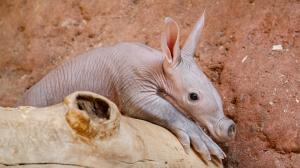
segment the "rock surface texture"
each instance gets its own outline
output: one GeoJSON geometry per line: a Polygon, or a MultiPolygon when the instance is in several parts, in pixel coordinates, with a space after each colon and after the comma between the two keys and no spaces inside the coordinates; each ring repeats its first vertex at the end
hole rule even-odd
{"type": "Polygon", "coordinates": [[[124,167],[162,168],[171,167],[217,168],[222,166],[219,161],[213,159],[213,162],[203,161],[192,151],[187,155],[182,146],[175,136],[163,128],[145,121],[121,116],[116,105],[107,99],[99,95],[89,92],[76,92],[65,98],[64,102],[53,106],[42,108],[27,107],[11,108],[4,108],[0,107],[0,167],[83,167],[92,168],[103,167],[107,168],[124,167]]]}
{"type": "Polygon", "coordinates": [[[235,141],[222,145],[228,156],[225,162],[225,167],[234,168],[238,167],[247,168],[257,167],[274,168],[295,168],[300,166],[300,74],[300,4],[299,0],[247,0],[243,1],[219,0],[190,0],[182,1],[160,0],[147,1],[135,0],[98,1],[94,0],[88,1],[61,1],[57,0],[47,1],[1,0],[0,7],[0,106],[12,106],[25,90],[53,68],[65,60],[94,47],[113,44],[119,41],[138,41],[159,49],[160,31],[164,28],[163,20],[165,16],[171,16],[179,23],[183,34],[182,39],[186,38],[192,27],[189,23],[194,23],[206,8],[206,22],[199,50],[196,55],[200,65],[219,89],[224,101],[224,110],[237,124],[237,135],[235,141]],[[282,46],[274,51],[274,46],[282,46]]]}

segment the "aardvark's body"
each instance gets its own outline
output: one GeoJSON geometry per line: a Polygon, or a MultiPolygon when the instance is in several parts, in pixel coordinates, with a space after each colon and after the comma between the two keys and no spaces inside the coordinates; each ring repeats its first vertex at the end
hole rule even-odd
{"type": "Polygon", "coordinates": [[[204,74],[197,66],[193,58],[194,53],[199,40],[200,34],[204,21],[204,16],[202,16],[191,33],[182,49],[179,48],[179,29],[177,23],[170,18],[165,18],[166,30],[162,35],[161,45],[162,47],[162,52],[151,48],[145,45],[137,43],[121,43],[114,46],[94,49],[79,56],[65,63],[45,76],[42,80],[29,89],[25,94],[19,105],[25,105],[44,106],[54,104],[60,102],[66,96],[74,91],[83,90],[91,91],[107,97],[116,103],[122,112],[129,116],[149,121],[168,129],[178,137],[185,149],[189,149],[190,145],[198,152],[208,159],[210,159],[210,153],[220,158],[224,158],[225,154],[203,131],[198,125],[205,126],[217,140],[226,140],[231,139],[234,135],[234,123],[229,119],[224,116],[220,97],[215,88],[204,74]]]}

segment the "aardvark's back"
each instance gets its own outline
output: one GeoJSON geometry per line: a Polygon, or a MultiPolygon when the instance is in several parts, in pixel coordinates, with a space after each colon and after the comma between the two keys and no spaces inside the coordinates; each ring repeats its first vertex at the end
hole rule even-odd
{"type": "Polygon", "coordinates": [[[133,75],[139,75],[139,71],[151,63],[156,64],[160,61],[162,57],[160,52],[140,43],[119,43],[119,44],[109,47],[96,48],[89,51],[72,59],[67,61],[49,73],[29,89],[25,93],[21,100],[16,105],[27,105],[40,107],[55,104],[61,102],[63,98],[73,92],[82,90],[83,91],[91,91],[107,97],[119,105],[121,101],[126,101],[119,97],[128,86],[126,85],[138,84],[133,81],[137,78],[133,75]]]}

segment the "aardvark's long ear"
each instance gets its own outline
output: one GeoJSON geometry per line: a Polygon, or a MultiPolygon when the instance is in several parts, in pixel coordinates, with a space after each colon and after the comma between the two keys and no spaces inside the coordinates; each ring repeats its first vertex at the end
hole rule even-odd
{"type": "Polygon", "coordinates": [[[197,46],[199,42],[200,37],[202,29],[203,29],[205,17],[205,10],[201,17],[197,22],[194,27],[192,31],[189,35],[182,49],[182,54],[183,56],[192,57],[194,56],[197,46]]]}
{"type": "Polygon", "coordinates": [[[162,33],[161,38],[161,47],[163,52],[164,58],[164,65],[168,66],[169,67],[173,67],[177,65],[180,61],[180,51],[179,44],[180,46],[179,36],[180,34],[178,25],[174,20],[169,17],[166,17],[165,20],[165,25],[166,27],[165,32],[162,33]]]}

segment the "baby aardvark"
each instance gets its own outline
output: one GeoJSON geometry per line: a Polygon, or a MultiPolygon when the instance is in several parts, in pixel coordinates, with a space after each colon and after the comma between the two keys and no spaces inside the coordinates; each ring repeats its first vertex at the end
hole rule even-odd
{"type": "Polygon", "coordinates": [[[222,101],[217,91],[210,81],[198,67],[193,57],[197,46],[204,23],[204,13],[196,24],[182,48],[180,48],[180,35],[179,28],[176,22],[169,17],[165,18],[166,30],[162,33],[161,40],[161,44],[162,52],[140,43],[120,43],[113,46],[93,49],[65,63],[53,70],[40,81],[26,91],[21,101],[17,105],[48,106],[62,101],[64,97],[75,91],[91,91],[104,96],[115,102],[120,109],[125,115],[145,120],[164,127],[175,134],[187,152],[191,146],[206,159],[210,160],[212,154],[222,159],[226,156],[220,147],[203,131],[199,125],[206,127],[214,138],[220,141],[225,141],[233,138],[235,134],[235,123],[224,115],[222,105],[222,101]]]}

